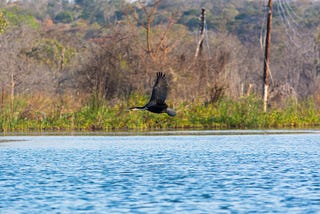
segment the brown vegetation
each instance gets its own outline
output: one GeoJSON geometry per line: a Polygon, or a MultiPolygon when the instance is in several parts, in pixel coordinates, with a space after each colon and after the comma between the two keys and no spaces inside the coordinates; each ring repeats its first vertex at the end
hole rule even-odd
{"type": "MultiPolygon", "coordinates": [[[[187,3],[181,1],[182,8],[174,7],[170,1],[158,0],[150,4],[139,1],[134,5],[109,1],[114,5],[113,12],[103,13],[104,20],[89,14],[86,18],[82,12],[93,5],[70,4],[65,2],[61,6],[51,4],[50,17],[43,15],[50,1],[44,1],[36,7],[32,7],[33,1],[25,1],[17,6],[8,6],[1,3],[9,19],[12,14],[18,17],[20,12],[27,17],[31,14],[35,21],[31,23],[25,22],[11,23],[0,36],[0,82],[1,107],[10,98],[11,108],[14,112],[15,96],[29,96],[35,99],[34,95],[57,99],[56,109],[69,108],[83,104],[93,97],[97,100],[106,99],[111,106],[135,94],[149,94],[154,75],[158,71],[164,71],[171,79],[171,89],[168,100],[174,105],[178,103],[197,101],[204,103],[214,103],[224,96],[234,99],[253,94],[260,96],[262,92],[263,51],[259,45],[259,36],[256,32],[260,29],[264,14],[260,3],[252,3],[255,12],[244,11],[248,4],[244,1],[236,1],[232,3],[225,3],[221,1],[214,6],[209,0],[204,6],[208,6],[208,24],[202,56],[195,59],[196,43],[196,30],[191,30],[187,23],[186,11],[192,12],[194,2],[187,3]],[[73,100],[73,104],[66,104],[65,97],[73,100]],[[117,14],[122,14],[120,19],[115,18],[117,14]],[[68,22],[68,13],[73,15],[68,22]],[[58,19],[56,15],[63,12],[58,19]],[[221,8],[215,8],[220,4],[221,8]]],[[[303,32],[308,36],[293,38],[288,38],[287,27],[281,24],[281,14],[276,14],[271,51],[271,105],[283,108],[286,100],[293,97],[297,100],[313,97],[316,103],[320,106],[319,89],[320,75],[318,70],[320,62],[319,39],[320,31],[315,27],[320,20],[303,24],[303,32]]],[[[29,111],[42,109],[40,102],[46,103],[45,99],[39,98],[28,104],[28,110],[20,113],[28,117],[29,111]]],[[[304,11],[296,11],[302,16],[306,14],[313,21],[311,12],[314,6],[298,4],[304,11]]]]}

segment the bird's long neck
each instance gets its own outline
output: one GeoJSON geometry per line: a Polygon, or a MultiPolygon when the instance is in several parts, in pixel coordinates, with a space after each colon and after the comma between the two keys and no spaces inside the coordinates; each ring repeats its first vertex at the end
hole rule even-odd
{"type": "Polygon", "coordinates": [[[148,108],[145,106],[141,107],[131,107],[130,110],[145,110],[148,108]]]}

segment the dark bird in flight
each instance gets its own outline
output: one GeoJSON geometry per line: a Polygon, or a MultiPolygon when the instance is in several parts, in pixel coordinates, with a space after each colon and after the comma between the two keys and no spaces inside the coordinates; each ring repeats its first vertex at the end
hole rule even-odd
{"type": "Polygon", "coordinates": [[[132,110],[147,110],[154,113],[166,113],[170,116],[175,116],[176,114],[175,110],[168,108],[168,106],[165,102],[167,96],[168,90],[168,83],[165,74],[161,72],[159,72],[158,71],[156,80],[154,84],[151,97],[148,103],[145,105],[141,107],[133,107],[129,109],[132,110]]]}

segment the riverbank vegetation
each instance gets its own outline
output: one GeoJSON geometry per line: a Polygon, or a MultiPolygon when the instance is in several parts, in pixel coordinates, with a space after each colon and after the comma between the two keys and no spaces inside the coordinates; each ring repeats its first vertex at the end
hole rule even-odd
{"type": "Polygon", "coordinates": [[[14,113],[12,114],[9,106],[3,108],[1,113],[0,122],[0,127],[3,132],[25,132],[34,131],[38,132],[47,131],[110,131],[133,130],[170,129],[257,129],[280,128],[320,128],[320,112],[313,100],[307,100],[298,103],[293,100],[288,100],[286,104],[286,108],[272,108],[266,113],[261,110],[262,105],[261,100],[253,96],[243,97],[237,100],[225,98],[213,103],[206,103],[195,101],[191,103],[187,102],[177,103],[171,104],[177,111],[177,117],[169,117],[165,114],[161,115],[153,114],[146,111],[132,112],[128,111],[128,107],[136,103],[144,104],[148,98],[143,96],[137,96],[133,95],[128,100],[120,102],[111,106],[107,104],[104,100],[91,100],[85,105],[70,102],[70,97],[62,97],[57,100],[39,96],[31,98],[18,98],[14,113]]]}
{"type": "Polygon", "coordinates": [[[175,0],[133,1],[118,0],[114,1],[98,0],[65,1],[47,0],[39,1],[30,0],[26,1],[0,1],[0,130],[4,132],[15,131],[28,131],[91,130],[185,128],[271,128],[319,126],[320,96],[320,21],[318,15],[320,8],[320,2],[311,0],[297,1],[279,0],[274,2],[274,13],[271,48],[269,105],[266,113],[262,112],[261,97],[262,91],[265,24],[267,13],[265,1],[233,0],[229,1],[219,0],[211,1],[175,0]],[[157,71],[165,72],[170,83],[168,104],[177,110],[177,116],[173,118],[162,115],[155,115],[148,112],[127,112],[128,107],[144,104],[148,99],[157,71]],[[202,6],[206,9],[206,20],[204,44],[197,58],[195,55],[199,38],[199,17],[202,6]]]}

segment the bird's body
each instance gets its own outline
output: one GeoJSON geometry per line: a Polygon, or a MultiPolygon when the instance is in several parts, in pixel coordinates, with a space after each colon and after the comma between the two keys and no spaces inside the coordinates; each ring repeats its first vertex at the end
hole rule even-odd
{"type": "Polygon", "coordinates": [[[133,107],[129,109],[132,110],[147,110],[154,113],[166,113],[170,116],[176,116],[176,112],[172,109],[167,107],[169,106],[165,103],[165,101],[167,96],[168,88],[168,84],[167,80],[165,76],[162,72],[158,72],[157,74],[157,78],[153,87],[151,98],[147,104],[141,107],[133,107]]]}

